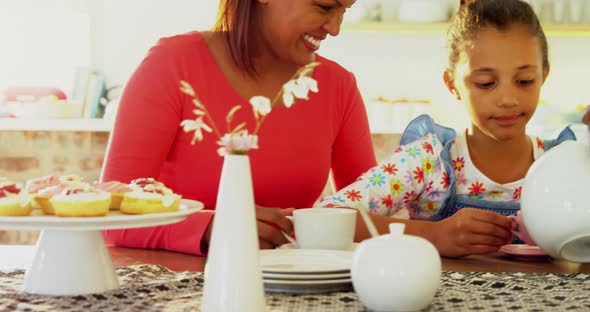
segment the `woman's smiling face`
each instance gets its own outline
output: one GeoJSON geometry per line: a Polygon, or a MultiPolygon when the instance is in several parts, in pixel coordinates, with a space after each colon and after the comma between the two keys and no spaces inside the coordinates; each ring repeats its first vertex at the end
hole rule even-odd
{"type": "Polygon", "coordinates": [[[461,53],[461,56],[453,74],[445,74],[445,80],[450,79],[457,95],[465,104],[470,116],[474,132],[479,131],[490,137],[501,141],[524,135],[526,125],[534,113],[540,96],[540,89],[550,69],[543,67],[543,57],[538,38],[516,23],[503,32],[491,26],[482,28],[461,53]]]}
{"type": "Polygon", "coordinates": [[[320,47],[322,41],[327,35],[338,36],[343,17],[346,9],[354,4],[357,0],[259,0],[257,8],[259,18],[258,22],[262,36],[261,49],[268,51],[277,58],[286,62],[301,65],[307,64],[313,59],[313,55],[320,47]]]}

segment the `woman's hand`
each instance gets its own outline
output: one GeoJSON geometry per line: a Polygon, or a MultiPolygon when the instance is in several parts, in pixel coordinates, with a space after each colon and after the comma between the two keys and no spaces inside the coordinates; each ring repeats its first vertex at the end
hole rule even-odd
{"type": "Polygon", "coordinates": [[[288,208],[284,209],[278,208],[267,208],[259,206],[256,206],[257,230],[258,228],[259,243],[260,249],[272,249],[278,246],[288,243],[288,241],[281,232],[282,231],[288,234],[293,234],[293,226],[292,221],[285,216],[291,216],[294,208],[288,208]]]}
{"type": "MultiPolygon", "coordinates": [[[[282,235],[281,230],[291,235],[293,232],[293,226],[292,221],[285,216],[291,216],[294,208],[267,208],[259,206],[256,206],[257,229],[259,238],[259,245],[261,249],[271,249],[284,244],[288,243],[287,239],[282,235]]],[[[211,238],[213,221],[211,221],[204,235],[203,242],[203,250],[207,250],[211,238]]]]}
{"type": "Polygon", "coordinates": [[[436,247],[442,256],[457,257],[495,252],[503,245],[510,243],[514,237],[511,231],[514,226],[512,220],[497,213],[473,208],[465,208],[460,210],[452,216],[443,220],[436,222],[433,227],[434,231],[430,232],[429,239],[436,247]]]}
{"type": "Polygon", "coordinates": [[[583,113],[582,120],[582,122],[590,126],[590,105],[588,105],[585,109],[583,113]]]}

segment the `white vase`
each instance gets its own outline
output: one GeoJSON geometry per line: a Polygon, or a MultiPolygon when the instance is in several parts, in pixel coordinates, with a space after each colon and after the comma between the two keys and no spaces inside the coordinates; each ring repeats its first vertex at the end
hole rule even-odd
{"type": "Polygon", "coordinates": [[[266,311],[263,283],[259,263],[259,247],[249,158],[245,155],[226,155],[224,161],[219,187],[208,256],[204,274],[205,281],[201,306],[201,310],[205,312],[246,311],[266,311]]]}

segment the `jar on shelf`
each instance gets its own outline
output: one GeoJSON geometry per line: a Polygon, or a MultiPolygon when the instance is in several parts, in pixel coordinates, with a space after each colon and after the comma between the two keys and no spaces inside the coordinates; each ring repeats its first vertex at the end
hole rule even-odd
{"type": "Polygon", "coordinates": [[[399,10],[399,20],[405,22],[443,22],[448,20],[449,16],[449,5],[447,1],[435,0],[401,0],[399,10]]]}
{"type": "Polygon", "coordinates": [[[553,22],[556,23],[563,23],[567,22],[568,4],[566,0],[555,0],[557,1],[553,1],[553,22]]]}
{"type": "Polygon", "coordinates": [[[583,22],[584,20],[584,4],[585,0],[569,0],[569,22],[571,23],[578,24],[583,22]]]}

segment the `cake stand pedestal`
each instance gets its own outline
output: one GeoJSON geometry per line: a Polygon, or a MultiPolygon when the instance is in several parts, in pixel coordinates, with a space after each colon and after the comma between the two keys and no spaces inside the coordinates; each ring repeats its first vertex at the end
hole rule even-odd
{"type": "Polygon", "coordinates": [[[98,293],[118,288],[119,284],[111,260],[100,231],[77,231],[45,230],[40,235],[31,267],[25,272],[24,291],[29,293],[49,295],[64,295],[98,293]]]}

